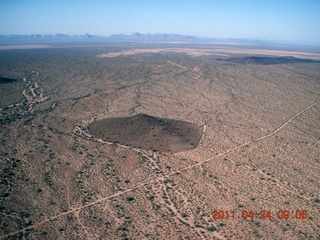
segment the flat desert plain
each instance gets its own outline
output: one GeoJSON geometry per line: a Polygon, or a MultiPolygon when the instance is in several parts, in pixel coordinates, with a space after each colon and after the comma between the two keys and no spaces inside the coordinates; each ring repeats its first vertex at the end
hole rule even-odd
{"type": "Polygon", "coordinates": [[[0,239],[8,239],[320,239],[320,54],[316,52],[292,50],[259,49],[232,46],[161,44],[101,44],[96,46],[53,46],[19,49],[3,47],[0,51],[0,175],[0,239]]]}

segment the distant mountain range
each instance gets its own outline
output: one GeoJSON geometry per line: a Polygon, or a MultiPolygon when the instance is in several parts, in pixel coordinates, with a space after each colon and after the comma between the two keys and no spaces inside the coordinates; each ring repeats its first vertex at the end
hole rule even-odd
{"type": "Polygon", "coordinates": [[[93,35],[88,33],[83,35],[71,35],[56,33],[58,34],[49,34],[43,35],[39,34],[25,35],[20,35],[16,34],[12,35],[0,35],[0,44],[9,43],[38,43],[61,42],[111,42],[118,41],[116,42],[137,41],[151,41],[163,42],[178,41],[203,41],[208,39],[176,34],[148,34],[134,33],[129,35],[121,34],[116,34],[109,36],[103,36],[93,35]]]}
{"type": "MultiPolygon", "coordinates": [[[[53,34],[47,34],[43,35],[39,34],[23,35],[16,34],[8,35],[0,35],[0,45],[42,44],[58,44],[71,43],[69,44],[78,43],[115,43],[171,43],[175,42],[192,43],[214,43],[220,45],[226,45],[230,46],[232,45],[240,47],[241,45],[258,47],[259,46],[263,48],[267,46],[280,47],[290,46],[291,44],[284,43],[251,39],[231,38],[208,38],[177,34],[160,33],[158,34],[144,34],[136,32],[131,34],[114,34],[110,36],[100,36],[87,33],[82,35],[71,35],[59,33],[53,34]]],[[[316,48],[320,51],[319,47],[316,48]]]]}
{"type": "Polygon", "coordinates": [[[148,34],[134,33],[130,35],[120,34],[115,34],[110,36],[109,38],[114,39],[138,39],[143,40],[141,39],[150,40],[158,40],[156,39],[163,40],[196,40],[203,39],[198,37],[192,36],[183,35],[177,34],[148,34]]]}
{"type": "Polygon", "coordinates": [[[165,33],[161,34],[142,34],[137,32],[129,35],[123,34],[114,34],[110,36],[103,36],[93,35],[88,33],[81,35],[71,35],[58,33],[56,34],[47,34],[43,35],[39,34],[25,35],[20,35],[16,34],[10,35],[0,35],[0,44],[2,45],[6,44],[37,43],[59,43],[68,42],[72,43],[99,42],[231,42],[236,43],[257,44],[261,44],[263,41],[256,40],[234,39],[221,39],[205,38],[186,35],[174,34],[169,34],[165,33]]]}

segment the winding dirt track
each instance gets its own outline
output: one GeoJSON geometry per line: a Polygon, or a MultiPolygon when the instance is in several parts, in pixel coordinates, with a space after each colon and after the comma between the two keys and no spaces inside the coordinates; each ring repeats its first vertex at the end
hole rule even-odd
{"type": "MultiPolygon", "coordinates": [[[[73,208],[67,211],[54,216],[48,218],[42,221],[6,235],[1,236],[0,238],[8,237],[32,228],[36,227],[53,220],[58,219],[58,218],[69,214],[74,213],[80,210],[102,202],[112,198],[118,197],[124,194],[132,191],[141,187],[152,184],[158,182],[164,181],[165,177],[172,176],[170,175],[178,174],[193,168],[201,165],[214,159],[222,156],[239,149],[245,146],[262,140],[272,136],[282,129],[296,118],[320,102],[320,99],[311,105],[299,112],[284,123],[279,127],[273,131],[273,132],[258,138],[235,147],[224,152],[202,161],[171,173],[166,176],[163,176],[154,180],[143,183],[136,186],[132,188],[122,191],[98,200],[85,205],[80,206],[76,208],[73,208]]],[[[286,189],[284,186],[280,186],[287,191],[294,193],[290,190],[286,189]]]]}

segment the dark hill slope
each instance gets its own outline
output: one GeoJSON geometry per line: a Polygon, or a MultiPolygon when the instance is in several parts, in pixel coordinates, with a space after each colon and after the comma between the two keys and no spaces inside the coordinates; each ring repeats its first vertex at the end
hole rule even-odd
{"type": "Polygon", "coordinates": [[[312,63],[319,62],[319,61],[307,59],[301,59],[290,56],[282,57],[266,57],[251,56],[247,57],[231,58],[224,59],[220,59],[218,60],[222,60],[235,63],[246,64],[256,64],[263,65],[282,64],[303,63],[312,63]]]}
{"type": "Polygon", "coordinates": [[[106,119],[94,122],[88,126],[90,132],[100,138],[112,142],[144,149],[149,150],[168,152],[177,152],[194,149],[199,144],[202,133],[202,128],[192,123],[170,119],[158,118],[144,114],[139,114],[131,117],[115,118],[106,119]]]}

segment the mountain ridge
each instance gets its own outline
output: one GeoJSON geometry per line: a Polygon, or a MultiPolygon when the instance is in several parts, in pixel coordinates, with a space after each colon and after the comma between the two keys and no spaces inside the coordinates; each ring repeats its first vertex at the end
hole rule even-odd
{"type": "Polygon", "coordinates": [[[76,42],[165,42],[185,42],[189,43],[198,42],[230,42],[234,43],[257,44],[264,44],[265,42],[261,40],[250,39],[230,38],[225,39],[219,38],[210,38],[170,33],[143,34],[138,32],[135,32],[131,34],[113,34],[109,36],[103,36],[90,34],[88,33],[80,35],[76,34],[72,35],[60,33],[50,34],[20,34],[0,35],[0,44],[30,43],[47,43],[76,42]]]}

